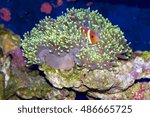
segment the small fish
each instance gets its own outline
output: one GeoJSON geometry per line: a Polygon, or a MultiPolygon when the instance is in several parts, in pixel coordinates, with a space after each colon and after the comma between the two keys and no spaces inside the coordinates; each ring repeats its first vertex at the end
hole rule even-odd
{"type": "Polygon", "coordinates": [[[88,41],[92,44],[96,44],[99,40],[99,35],[95,32],[92,30],[91,30],[88,28],[81,26],[76,27],[79,29],[81,29],[81,33],[86,35],[88,37],[88,41]]]}

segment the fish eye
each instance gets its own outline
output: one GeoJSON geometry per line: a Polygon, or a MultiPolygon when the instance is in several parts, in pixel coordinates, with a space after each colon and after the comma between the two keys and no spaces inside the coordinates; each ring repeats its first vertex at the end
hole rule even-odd
{"type": "Polygon", "coordinates": [[[94,38],[93,34],[92,36],[91,34],[91,38],[94,38]]]}

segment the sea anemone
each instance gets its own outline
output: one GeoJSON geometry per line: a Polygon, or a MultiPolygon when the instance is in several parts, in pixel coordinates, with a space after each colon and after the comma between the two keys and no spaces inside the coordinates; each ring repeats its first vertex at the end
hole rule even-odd
{"type": "Polygon", "coordinates": [[[56,19],[50,18],[52,17],[47,17],[39,22],[31,31],[24,34],[24,38],[21,43],[23,50],[23,54],[27,59],[29,64],[47,64],[51,67],[57,69],[63,69],[68,70],[74,67],[93,69],[99,69],[110,68],[116,64],[118,58],[124,59],[128,59],[131,55],[132,51],[127,42],[125,38],[123,33],[117,25],[112,25],[110,21],[106,17],[106,19],[100,14],[96,11],[92,11],[89,9],[77,9],[73,8],[69,10],[67,8],[67,13],[64,13],[56,19]],[[99,35],[99,39],[97,43],[93,44],[89,43],[87,35],[82,33],[82,29],[78,27],[85,27],[99,35]]]}

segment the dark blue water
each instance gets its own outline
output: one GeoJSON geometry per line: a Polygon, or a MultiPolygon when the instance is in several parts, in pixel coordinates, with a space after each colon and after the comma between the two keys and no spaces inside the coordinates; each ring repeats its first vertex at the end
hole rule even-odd
{"type": "MultiPolygon", "coordinates": [[[[67,0],[62,0],[63,4],[54,8],[54,6],[52,7],[52,11],[49,15],[54,18],[55,18],[60,15],[62,11],[66,12],[66,8],[73,8],[71,7],[80,8],[88,8],[87,3],[92,3],[90,7],[93,10],[98,10],[104,17],[109,19],[114,25],[118,25],[124,33],[125,36],[129,43],[130,41],[131,43],[131,47],[132,47],[134,51],[139,50],[149,50],[150,52],[150,0],[76,0],[72,2],[67,2],[67,0]]],[[[0,24],[5,24],[5,26],[21,36],[27,31],[30,31],[38,21],[48,15],[40,11],[40,7],[43,2],[49,2],[52,6],[52,4],[56,6],[58,2],[58,0],[0,0],[0,9],[2,8],[6,8],[10,11],[11,15],[11,19],[10,21],[6,21],[1,18],[0,19],[0,24]]],[[[86,99],[86,98],[82,93],[78,93],[77,99],[86,99]]],[[[1,12],[0,16],[2,16],[1,12]]]]}

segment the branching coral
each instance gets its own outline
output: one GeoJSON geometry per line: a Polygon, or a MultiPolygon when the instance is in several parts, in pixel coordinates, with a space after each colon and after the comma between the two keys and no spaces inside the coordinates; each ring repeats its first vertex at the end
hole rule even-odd
{"type": "Polygon", "coordinates": [[[90,9],[76,9],[72,8],[65,13],[61,16],[57,17],[57,19],[53,19],[49,17],[47,17],[34,27],[31,31],[24,34],[24,39],[21,44],[24,52],[24,56],[28,59],[28,63],[35,64],[40,64],[47,63],[51,67],[57,69],[63,69],[68,70],[75,66],[76,64],[82,67],[87,68],[94,69],[99,68],[103,69],[104,68],[111,67],[115,61],[120,57],[127,59],[130,57],[132,51],[127,43],[123,33],[118,26],[113,26],[109,20],[104,18],[98,11],[90,11],[90,9]],[[81,28],[78,27],[85,27],[95,32],[99,35],[99,41],[95,44],[89,44],[87,35],[82,33],[81,28]],[[68,65],[68,60],[70,62],[68,65]]]}

